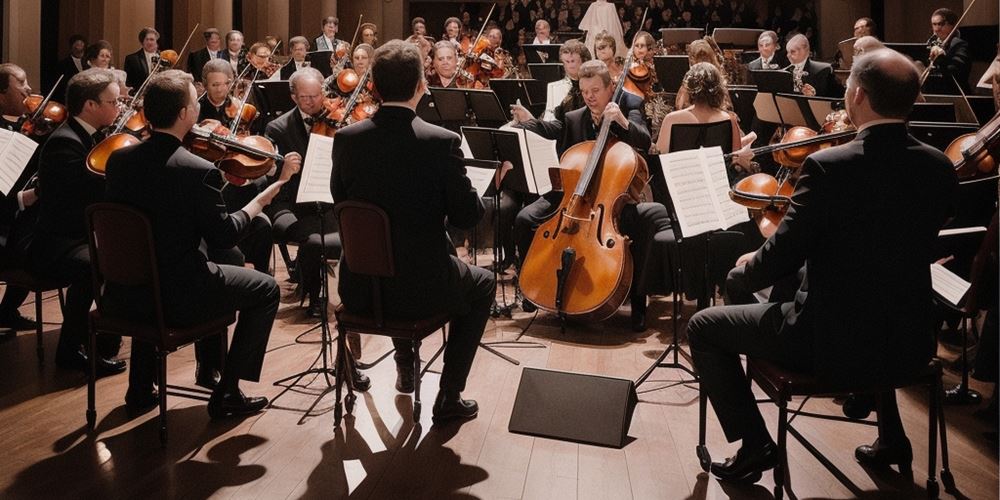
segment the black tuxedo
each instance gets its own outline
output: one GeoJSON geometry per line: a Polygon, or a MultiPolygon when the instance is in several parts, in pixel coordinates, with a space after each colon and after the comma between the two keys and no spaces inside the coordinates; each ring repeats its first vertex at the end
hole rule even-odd
{"type": "Polygon", "coordinates": [[[292,75],[297,71],[296,66],[294,59],[290,59],[285,65],[281,67],[280,72],[280,80],[286,80],[290,79],[292,75]]]}
{"type": "MultiPolygon", "coordinates": [[[[72,56],[68,56],[58,62],[58,73],[63,77],[53,96],[58,102],[65,102],[66,90],[68,83],[71,77],[80,72],[73,61],[72,56]]],[[[81,65],[84,70],[89,68],[87,61],[82,59],[81,60],[81,65]]]]}
{"type": "MultiPolygon", "coordinates": [[[[209,262],[200,248],[202,240],[212,247],[233,247],[251,222],[249,216],[243,211],[228,213],[220,192],[223,184],[221,172],[210,163],[188,152],[174,136],[157,132],[143,143],[113,153],[107,165],[107,200],[132,206],[147,214],[151,221],[166,321],[175,325],[190,325],[236,310],[240,311],[223,375],[223,380],[259,380],[266,344],[278,305],[279,290],[273,278],[257,271],[209,262]]],[[[110,307],[120,308],[124,313],[148,320],[147,290],[109,289],[105,294],[110,307]]],[[[152,384],[152,349],[141,342],[133,345],[131,389],[140,390],[152,384]]]]}
{"type": "MultiPolygon", "coordinates": [[[[844,94],[844,89],[836,80],[832,66],[828,63],[818,62],[808,58],[803,67],[805,73],[802,78],[803,83],[812,85],[816,91],[816,95],[820,97],[834,97],[841,98],[844,94]]],[[[792,64],[785,68],[786,71],[792,72],[794,68],[792,64]]]]}
{"type": "MultiPolygon", "coordinates": [[[[415,318],[442,312],[452,312],[451,332],[444,356],[445,362],[440,387],[454,391],[463,391],[479,339],[482,335],[494,295],[495,284],[491,274],[483,268],[469,266],[452,255],[452,248],[444,226],[445,220],[459,228],[471,228],[481,217],[485,209],[465,173],[458,135],[423,121],[407,108],[382,106],[372,118],[340,129],[334,142],[331,193],[337,202],[353,200],[371,202],[385,210],[391,223],[396,277],[381,279],[383,303],[393,316],[415,318]]],[[[368,277],[353,274],[346,258],[340,261],[339,291],[344,304],[353,310],[371,311],[371,283],[368,277]]],[[[407,342],[396,342],[396,362],[404,365],[413,358],[407,342]]]]}
{"type": "MultiPolygon", "coordinates": [[[[960,94],[959,89],[955,87],[956,81],[960,87],[962,92],[966,93],[970,92],[969,81],[971,62],[968,42],[958,37],[960,33],[956,33],[949,41],[944,53],[934,61],[932,70],[924,86],[924,92],[930,94],[960,94]]],[[[936,41],[937,37],[933,37],[927,42],[936,41]]]]}
{"type": "MultiPolygon", "coordinates": [[[[188,72],[191,73],[196,81],[201,81],[202,77],[202,70],[205,64],[211,60],[210,52],[207,47],[201,49],[190,54],[188,61],[188,72]]],[[[216,52],[215,57],[225,57],[221,54],[227,54],[224,50],[216,52]]]]}
{"type": "Polygon", "coordinates": [[[748,63],[748,70],[776,70],[785,68],[789,64],[786,58],[783,56],[781,52],[775,52],[772,56],[769,67],[763,67],[763,59],[760,57],[748,63]]]}
{"type": "MultiPolygon", "coordinates": [[[[145,51],[141,48],[137,51],[126,56],[124,60],[123,69],[126,73],[126,85],[132,88],[133,92],[138,89],[148,76],[151,69],[145,55],[145,51]]],[[[198,78],[199,75],[194,78],[198,78]]]]}
{"type": "Polygon", "coordinates": [[[314,51],[335,51],[338,45],[342,43],[342,41],[338,39],[334,38],[333,41],[333,45],[332,47],[322,33],[316,37],[313,44],[314,51]]]}
{"type": "Polygon", "coordinates": [[[761,438],[767,432],[740,366],[739,353],[775,361],[794,369],[813,372],[823,380],[860,385],[886,383],[904,378],[924,368],[935,349],[929,267],[934,241],[949,212],[958,183],[951,163],[942,153],[910,137],[902,123],[878,125],[862,130],[852,143],[815,153],[806,160],[789,208],[776,233],[759,249],[742,272],[740,289],[760,290],[795,275],[804,264],[807,271],[792,302],[715,307],[701,311],[689,320],[688,331],[694,362],[728,439],[761,438]]]}

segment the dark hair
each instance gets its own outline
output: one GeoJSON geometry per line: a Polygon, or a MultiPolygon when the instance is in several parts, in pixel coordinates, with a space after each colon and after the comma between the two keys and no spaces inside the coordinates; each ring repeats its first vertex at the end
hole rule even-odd
{"type": "Polygon", "coordinates": [[[605,87],[611,85],[612,79],[606,64],[602,61],[594,59],[583,63],[580,67],[578,76],[581,81],[585,78],[592,78],[597,77],[601,79],[605,87]]]}
{"type": "Polygon", "coordinates": [[[857,20],[859,21],[863,21],[868,28],[873,31],[876,29],[876,24],[872,18],[868,17],[862,17],[857,20]]]}
{"type": "Polygon", "coordinates": [[[0,65],[0,93],[4,93],[8,90],[10,82],[10,77],[14,76],[18,71],[22,73],[25,71],[17,65],[12,63],[4,63],[0,65]]]}
{"type": "Polygon", "coordinates": [[[144,106],[143,110],[146,118],[154,128],[169,128],[176,122],[180,111],[190,104],[190,87],[193,83],[192,75],[180,70],[166,70],[158,73],[150,79],[144,99],[144,106]]]}
{"type": "Polygon", "coordinates": [[[84,53],[84,61],[89,61],[97,59],[101,50],[106,48],[109,52],[113,51],[112,45],[107,40],[99,40],[87,46],[84,53]]]}
{"type": "Polygon", "coordinates": [[[722,108],[728,95],[725,78],[720,68],[709,62],[699,62],[692,65],[683,78],[683,86],[687,90],[690,102],[695,104],[702,103],[716,109],[722,108]]]}
{"type": "Polygon", "coordinates": [[[417,24],[424,24],[426,29],[426,22],[424,18],[422,17],[416,17],[411,20],[411,31],[415,29],[417,24]]]}
{"type": "Polygon", "coordinates": [[[322,22],[322,26],[324,26],[328,24],[331,24],[339,26],[339,20],[337,17],[333,16],[328,16],[324,18],[322,22]]]}
{"type": "Polygon", "coordinates": [[[138,40],[142,43],[148,34],[154,34],[158,40],[160,36],[159,32],[154,28],[150,27],[144,27],[139,33],[138,40]]]}
{"type": "Polygon", "coordinates": [[[411,99],[419,82],[423,79],[424,72],[423,57],[419,49],[413,44],[398,40],[393,40],[376,49],[371,69],[373,82],[377,91],[384,101],[391,102],[407,101],[411,99]]]}
{"type": "Polygon", "coordinates": [[[572,39],[565,42],[559,51],[559,55],[568,54],[576,54],[580,56],[581,62],[586,62],[592,59],[592,56],[588,47],[583,43],[576,39],[572,39]]]}
{"type": "Polygon", "coordinates": [[[112,71],[101,68],[90,68],[74,75],[68,82],[66,98],[66,106],[70,115],[75,116],[80,114],[87,100],[100,102],[100,94],[111,85],[119,83],[112,71]]]}
{"type": "Polygon", "coordinates": [[[932,17],[937,16],[942,17],[945,22],[949,25],[954,26],[958,21],[958,16],[955,12],[950,9],[946,8],[939,8],[933,12],[932,17]]]}
{"type": "Polygon", "coordinates": [[[86,45],[86,40],[84,36],[80,34],[73,34],[69,39],[69,45],[71,46],[77,41],[83,41],[86,45]]]}
{"type": "Polygon", "coordinates": [[[210,39],[212,35],[221,35],[220,31],[216,28],[208,28],[203,32],[203,36],[206,41],[210,39]]]}
{"type": "Polygon", "coordinates": [[[909,115],[920,90],[920,79],[914,65],[897,52],[891,51],[874,51],[854,59],[850,77],[865,91],[873,111],[884,117],[904,119],[909,115]]]}

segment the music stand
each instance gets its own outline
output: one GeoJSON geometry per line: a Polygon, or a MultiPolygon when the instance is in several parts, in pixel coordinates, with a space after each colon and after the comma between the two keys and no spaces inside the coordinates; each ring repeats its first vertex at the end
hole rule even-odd
{"type": "Polygon", "coordinates": [[[702,38],[705,30],[701,28],[660,28],[662,44],[665,47],[672,45],[677,45],[685,47],[691,42],[702,38]]]}
{"type": "Polygon", "coordinates": [[[584,31],[574,30],[569,31],[557,31],[553,32],[553,38],[567,41],[573,39],[583,40],[585,33],[584,31]]]}
{"type": "Polygon", "coordinates": [[[776,93],[793,93],[793,85],[792,73],[783,70],[750,70],[751,80],[756,83],[758,92],[755,98],[755,108],[757,112],[758,119],[765,122],[781,124],[785,123],[775,97],[776,93]]]}
{"type": "Polygon", "coordinates": [[[324,77],[329,77],[332,73],[332,68],[330,62],[330,57],[333,52],[328,50],[323,51],[315,51],[307,53],[307,57],[310,62],[310,66],[320,71],[324,77]]]}
{"type": "Polygon", "coordinates": [[[748,64],[753,61],[760,57],[759,51],[755,50],[746,50],[741,55],[741,62],[744,64],[748,64]]]}
{"type": "Polygon", "coordinates": [[[528,63],[540,63],[559,62],[559,52],[563,44],[556,44],[527,44],[521,45],[528,63]]]}
{"type": "Polygon", "coordinates": [[[530,64],[529,62],[528,67],[532,78],[548,83],[560,80],[564,78],[564,69],[561,63],[540,63],[530,64]]]}
{"type": "Polygon", "coordinates": [[[849,69],[853,65],[854,47],[857,37],[852,37],[838,43],[838,49],[841,55],[843,61],[841,67],[849,69]]]}
{"type": "Polygon", "coordinates": [[[430,93],[426,93],[422,97],[417,106],[416,111],[417,116],[430,123],[434,123],[436,124],[441,123],[441,118],[438,112],[432,97],[430,93]]]}
{"type": "Polygon", "coordinates": [[[485,89],[438,88],[433,86],[430,90],[434,102],[434,106],[439,114],[441,122],[448,125],[457,125],[453,130],[470,122],[489,127],[498,127],[508,122],[508,115],[501,105],[497,96],[493,91],[485,89]]]}
{"type": "Polygon", "coordinates": [[[980,123],[978,118],[971,106],[970,100],[967,96],[959,95],[924,94],[927,103],[949,103],[953,105],[955,116],[954,121],[960,123],[980,123]]]}
{"type": "Polygon", "coordinates": [[[546,103],[546,83],[536,79],[495,79],[490,81],[490,87],[496,94],[503,108],[509,111],[507,117],[512,118],[509,112],[510,106],[520,100],[521,104],[531,112],[533,116],[540,116],[544,111],[546,103]]]}
{"type": "Polygon", "coordinates": [[[975,133],[979,128],[978,124],[970,123],[966,124],[960,123],[949,123],[929,122],[909,121],[907,124],[910,134],[918,140],[934,147],[943,152],[951,142],[956,138],[961,135],[969,133],[975,133]]]}
{"type": "Polygon", "coordinates": [[[888,48],[895,50],[907,56],[913,60],[922,62],[926,66],[928,62],[930,49],[923,43],[909,43],[887,42],[883,44],[888,48]]]}
{"type": "Polygon", "coordinates": [[[725,49],[729,48],[742,49],[756,49],[758,38],[765,31],[761,29],[741,28],[726,28],[718,27],[713,30],[712,36],[719,47],[725,49]]]}
{"type": "Polygon", "coordinates": [[[658,80],[665,92],[678,92],[684,77],[690,67],[689,57],[685,55],[665,55],[661,56],[654,56],[653,61],[658,80]]]}
{"type": "Polygon", "coordinates": [[[954,123],[956,116],[954,104],[950,102],[945,103],[926,102],[922,103],[915,103],[907,121],[937,122],[954,123]]]}
{"type": "Polygon", "coordinates": [[[292,99],[287,81],[266,81],[264,82],[255,82],[254,86],[256,90],[255,95],[258,100],[258,105],[261,109],[264,120],[268,122],[288,111],[294,109],[296,105],[292,99]]]}

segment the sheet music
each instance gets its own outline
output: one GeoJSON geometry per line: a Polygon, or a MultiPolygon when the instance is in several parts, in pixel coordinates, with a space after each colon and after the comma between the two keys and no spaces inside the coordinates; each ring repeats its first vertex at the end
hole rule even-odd
{"type": "Polygon", "coordinates": [[[946,236],[952,236],[956,235],[976,233],[981,232],[986,232],[988,228],[981,226],[969,226],[971,227],[966,227],[943,229],[939,230],[939,237],[946,236]]]}
{"type": "Polygon", "coordinates": [[[471,151],[471,149],[464,133],[461,136],[461,143],[460,148],[465,158],[475,158],[471,151]]]}
{"type": "Polygon", "coordinates": [[[18,133],[4,129],[0,129],[0,192],[7,196],[27,165],[38,146],[36,142],[18,133]]]}
{"type": "Polygon", "coordinates": [[[525,175],[529,190],[535,194],[545,194],[552,189],[551,180],[548,173],[549,168],[560,166],[559,158],[556,152],[556,141],[546,139],[534,132],[521,128],[517,128],[506,125],[498,129],[516,133],[518,138],[522,161],[524,165],[525,175]]]}
{"type": "Polygon", "coordinates": [[[726,229],[740,223],[751,220],[747,208],[733,201],[729,196],[730,186],[723,153],[720,147],[700,148],[705,160],[716,203],[720,211],[723,224],[722,228],[726,229]]]}
{"type": "Polygon", "coordinates": [[[935,292],[952,305],[958,307],[972,284],[958,276],[940,264],[935,263],[930,265],[932,283],[932,287],[935,292]]]}
{"type": "Polygon", "coordinates": [[[724,229],[750,219],[747,210],[729,199],[728,194],[730,189],[721,147],[682,151],[661,155],[661,164],[681,230],[682,236],[689,237],[718,229],[724,229]]]}
{"type": "Polygon", "coordinates": [[[487,191],[494,180],[496,172],[494,169],[474,167],[466,166],[466,174],[480,197],[486,196],[487,191]]]}
{"type": "Polygon", "coordinates": [[[333,138],[311,133],[307,149],[307,153],[303,163],[298,191],[296,197],[296,203],[318,202],[332,204],[334,203],[331,192],[330,184],[333,164],[332,159],[333,138]]]}

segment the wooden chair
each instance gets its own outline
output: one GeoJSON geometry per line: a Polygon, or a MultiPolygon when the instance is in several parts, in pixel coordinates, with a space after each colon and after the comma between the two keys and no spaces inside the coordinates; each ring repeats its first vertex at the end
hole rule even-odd
{"type": "MultiPolygon", "coordinates": [[[[773,493],[776,499],[782,498],[786,488],[791,497],[791,486],[785,481],[789,477],[787,463],[787,434],[791,434],[839,480],[856,495],[861,496],[862,492],[802,434],[791,425],[791,420],[799,416],[875,426],[877,422],[866,420],[857,420],[841,416],[813,413],[801,410],[809,398],[816,396],[846,394],[879,393],[919,384],[927,386],[929,395],[928,422],[928,479],[926,485],[928,498],[936,498],[939,491],[936,471],[937,447],[937,433],[940,428],[941,436],[942,470],[941,475],[946,491],[954,491],[954,480],[949,468],[944,412],[942,402],[942,370],[940,360],[934,358],[923,371],[910,378],[889,383],[864,387],[850,387],[839,384],[824,383],[813,375],[791,371],[768,361],[747,357],[747,376],[763,390],[768,398],[757,402],[772,402],[778,406],[777,442],[779,461],[773,472],[775,486],[773,493]],[[798,408],[789,410],[788,406],[794,396],[806,398],[798,408]]],[[[702,390],[699,400],[699,444],[697,450],[702,467],[707,473],[711,464],[711,458],[705,444],[707,396],[702,390]]]]}
{"type": "Polygon", "coordinates": [[[92,431],[96,422],[95,399],[95,341],[97,333],[108,333],[131,337],[136,341],[151,343],[155,348],[158,364],[160,440],[165,445],[167,437],[166,414],[166,395],[172,395],[207,401],[211,393],[205,390],[168,385],[166,373],[166,355],[197,340],[213,335],[219,335],[223,346],[222,353],[226,352],[228,326],[235,322],[235,313],[229,313],[197,325],[185,327],[167,326],[164,313],[151,222],[142,212],[124,205],[113,203],[98,203],[88,207],[86,211],[94,286],[97,308],[90,313],[90,331],[88,348],[89,366],[87,424],[92,431]],[[153,316],[141,321],[109,310],[104,299],[104,293],[108,285],[121,287],[125,289],[149,291],[153,316]]]}
{"type": "Polygon", "coordinates": [[[447,324],[451,317],[445,313],[418,319],[407,319],[395,318],[384,310],[381,291],[381,279],[395,277],[395,266],[389,217],[381,208],[369,203],[353,201],[337,202],[334,212],[339,220],[344,259],[349,263],[352,273],[371,277],[371,302],[373,309],[372,313],[351,311],[342,304],[335,309],[338,333],[337,380],[335,415],[335,426],[339,424],[342,416],[341,403],[341,386],[346,382],[348,390],[346,401],[348,413],[352,411],[355,398],[352,385],[354,358],[349,353],[346,340],[348,332],[383,336],[411,341],[414,351],[414,370],[415,378],[413,412],[413,421],[418,422],[421,409],[421,379],[423,375],[444,349],[447,341],[447,324]],[[445,339],[442,345],[421,370],[420,346],[424,339],[438,330],[443,330],[445,339]]]}
{"type": "Polygon", "coordinates": [[[65,281],[42,279],[24,268],[10,268],[0,271],[0,282],[5,282],[8,286],[20,287],[28,290],[34,294],[36,329],[36,353],[40,364],[44,362],[44,349],[43,338],[44,328],[43,323],[42,294],[48,292],[57,290],[60,309],[64,308],[64,297],[62,289],[70,285],[65,281]]]}

